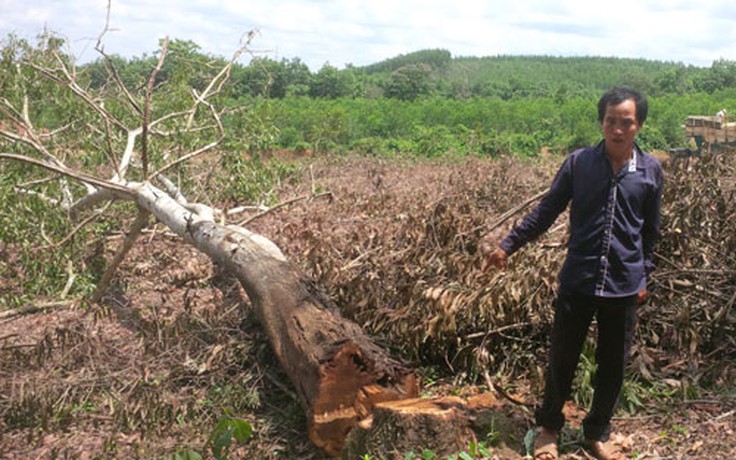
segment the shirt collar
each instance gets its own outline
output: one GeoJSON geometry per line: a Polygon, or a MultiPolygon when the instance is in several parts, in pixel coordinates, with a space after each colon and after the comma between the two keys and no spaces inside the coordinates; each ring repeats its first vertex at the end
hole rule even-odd
{"type": "MultiPolygon", "coordinates": [[[[635,142],[633,146],[632,158],[624,170],[628,172],[632,172],[638,169],[645,169],[643,158],[643,152],[636,142],[635,142]],[[632,171],[632,163],[634,168],[632,171]]],[[[604,160],[609,161],[606,157],[605,146],[605,140],[601,140],[596,147],[596,149],[604,160]]]]}

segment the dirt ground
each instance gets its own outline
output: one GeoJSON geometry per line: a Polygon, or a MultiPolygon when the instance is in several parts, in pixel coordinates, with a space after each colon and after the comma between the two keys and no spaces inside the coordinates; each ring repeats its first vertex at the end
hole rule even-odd
{"type": "MultiPolygon", "coordinates": [[[[312,446],[306,436],[305,416],[237,285],[213,267],[209,260],[159,227],[144,235],[126,259],[102,307],[58,303],[36,312],[0,319],[0,459],[27,459],[160,458],[189,448],[204,454],[208,435],[225,409],[253,424],[254,437],[231,452],[229,458],[320,459],[326,456],[312,446]]],[[[401,195],[406,203],[420,204],[441,198],[452,181],[492,174],[491,160],[429,162],[393,162],[363,158],[322,161],[304,158],[302,180],[283,184],[278,193],[284,201],[318,189],[332,192],[329,196],[301,200],[252,222],[248,227],[272,239],[307,272],[311,270],[306,242],[293,236],[295,226],[312,231],[339,232],[368,239],[370,215],[360,205],[380,195],[401,195]]],[[[697,399],[680,398],[679,404],[652,404],[636,414],[620,413],[614,428],[627,444],[629,459],[736,459],[736,402],[733,387],[722,392],[699,392],[697,399]]],[[[504,409],[515,423],[513,439],[491,449],[497,459],[525,458],[523,436],[532,424],[531,410],[508,402],[504,409]]],[[[584,409],[572,404],[567,408],[570,428],[563,433],[562,459],[590,459],[575,437],[584,409]]],[[[488,391],[484,387],[469,386],[456,376],[443,374],[430,380],[424,391],[428,394],[488,391]]],[[[515,186],[529,186],[522,196],[531,196],[532,184],[550,176],[542,169],[530,168],[515,186]]],[[[515,391],[536,403],[534,393],[523,380],[514,384],[515,391]]],[[[104,257],[112,256],[121,235],[110,235],[105,242],[104,257]]],[[[391,210],[400,219],[402,209],[391,210]]],[[[510,195],[508,202],[521,199],[510,195]]]]}

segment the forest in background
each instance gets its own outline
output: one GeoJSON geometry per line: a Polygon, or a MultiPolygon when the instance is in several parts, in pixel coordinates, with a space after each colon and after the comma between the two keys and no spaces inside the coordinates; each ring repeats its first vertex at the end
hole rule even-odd
{"type": "MultiPolygon", "coordinates": [[[[736,110],[736,60],[715,60],[710,67],[699,67],[673,62],[607,57],[505,56],[480,57],[453,57],[448,50],[423,50],[362,67],[337,68],[327,63],[314,73],[298,57],[279,61],[255,55],[247,65],[236,62],[230,73],[231,83],[218,98],[229,108],[223,119],[227,134],[226,148],[258,156],[285,149],[313,153],[409,154],[426,157],[460,154],[536,156],[542,149],[559,153],[596,142],[600,138],[594,103],[605,90],[615,85],[629,85],[650,96],[651,115],[638,140],[645,149],[658,150],[686,146],[682,124],[688,115],[713,115],[722,108],[736,110]]],[[[169,98],[156,101],[161,112],[190,98],[188,87],[200,91],[226,59],[208,54],[192,41],[172,40],[168,56],[155,82],[174,88],[169,98]]],[[[141,88],[158,60],[156,53],[128,59],[111,56],[120,78],[127,88],[141,88]]],[[[8,36],[3,43],[5,65],[22,55],[65,48],[62,39],[41,36],[37,45],[8,36]]],[[[106,60],[102,59],[77,67],[79,86],[103,93],[111,86],[106,60]]],[[[39,116],[53,125],[59,115],[51,113],[39,116]]]]}

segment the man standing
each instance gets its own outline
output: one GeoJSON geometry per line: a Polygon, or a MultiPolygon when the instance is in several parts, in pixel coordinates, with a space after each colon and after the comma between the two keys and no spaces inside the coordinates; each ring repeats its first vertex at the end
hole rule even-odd
{"type": "Polygon", "coordinates": [[[659,162],[637,146],[634,139],[647,118],[648,104],[644,95],[625,87],[616,87],[604,94],[598,102],[598,117],[604,138],[597,146],[580,149],[569,155],[564,161],[544,198],[508,235],[486,259],[487,265],[505,269],[508,256],[546,231],[570,202],[570,234],[566,259],[559,275],[559,288],[552,331],[543,402],[535,413],[539,431],[535,441],[535,460],[551,460],[557,458],[557,436],[565,422],[562,408],[569,394],[582,347],[593,317],[597,319],[596,371],[594,400],[583,422],[583,431],[588,446],[599,459],[620,458],[609,441],[610,422],[618,402],[637,317],[637,307],[647,296],[647,276],[653,269],[652,256],[659,234],[663,173],[659,162]]]}

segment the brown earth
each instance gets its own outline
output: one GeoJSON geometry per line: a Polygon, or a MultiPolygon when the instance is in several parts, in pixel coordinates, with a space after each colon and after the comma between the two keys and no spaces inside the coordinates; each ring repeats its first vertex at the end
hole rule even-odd
{"type": "MultiPolygon", "coordinates": [[[[204,454],[209,434],[226,411],[253,424],[253,438],[230,452],[230,458],[265,458],[320,459],[326,457],[307,440],[304,413],[252,316],[241,289],[202,256],[159,226],[141,238],[118,272],[116,281],[104,300],[104,307],[58,304],[41,312],[0,319],[0,459],[91,458],[160,458],[188,448],[204,454]]],[[[322,282],[336,280],[324,287],[332,298],[345,299],[346,273],[357,272],[382,291],[393,289],[363,262],[376,253],[392,264],[401,264],[402,248],[384,247],[379,235],[446,200],[449,206],[463,201],[454,195],[467,194],[502,168],[517,168],[506,194],[489,203],[479,201],[480,223],[490,224],[504,210],[535,194],[550,179],[555,159],[518,164],[502,159],[447,160],[439,162],[391,161],[365,158],[319,159],[305,159],[300,179],[283,183],[277,194],[284,201],[316,191],[330,191],[329,195],[297,201],[251,222],[248,227],[274,240],[306,273],[322,282]],[[316,247],[314,241],[326,241],[333,247],[316,247]]],[[[629,458],[736,459],[736,409],[733,381],[726,381],[727,388],[700,389],[695,398],[683,393],[659,403],[655,395],[634,413],[621,412],[614,426],[630,445],[629,458]]],[[[423,354],[408,351],[387,335],[386,346],[415,363],[425,380],[424,395],[468,395],[489,390],[460,367],[422,361],[423,354]]],[[[493,445],[494,458],[524,458],[523,437],[532,424],[531,410],[497,395],[511,424],[503,445],[493,445]]],[[[511,371],[500,382],[518,398],[536,403],[539,393],[539,373],[511,371]]],[[[575,437],[584,409],[572,402],[567,409],[571,427],[563,433],[562,459],[590,458],[575,437]]],[[[383,326],[354,305],[342,305],[345,314],[370,330],[381,341],[383,326]]],[[[104,256],[109,259],[120,241],[120,235],[110,235],[104,242],[104,256]]],[[[563,228],[542,243],[554,248],[565,233],[563,228]]],[[[531,358],[541,360],[543,343],[531,358]]],[[[661,362],[682,366],[673,358],[661,362]]],[[[681,383],[667,381],[676,390],[681,383]]]]}

